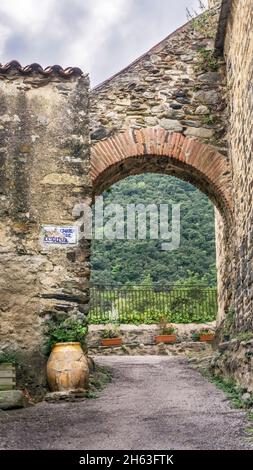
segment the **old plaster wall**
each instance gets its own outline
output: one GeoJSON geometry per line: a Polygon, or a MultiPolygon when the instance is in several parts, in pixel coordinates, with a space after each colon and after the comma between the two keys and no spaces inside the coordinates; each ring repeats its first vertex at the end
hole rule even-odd
{"type": "Polygon", "coordinates": [[[67,76],[56,69],[47,74],[35,70],[25,73],[15,64],[6,71],[2,70],[0,76],[0,155],[1,171],[0,194],[0,242],[1,264],[0,289],[0,349],[15,349],[28,354],[31,360],[41,349],[43,338],[42,332],[44,320],[74,315],[81,318],[87,314],[88,289],[87,287],[89,247],[87,242],[80,242],[78,246],[51,249],[41,244],[40,231],[43,224],[73,225],[74,221],[72,211],[74,204],[84,200],[90,196],[91,187],[88,175],[89,167],[89,130],[88,107],[89,79],[74,69],[67,76]]]}

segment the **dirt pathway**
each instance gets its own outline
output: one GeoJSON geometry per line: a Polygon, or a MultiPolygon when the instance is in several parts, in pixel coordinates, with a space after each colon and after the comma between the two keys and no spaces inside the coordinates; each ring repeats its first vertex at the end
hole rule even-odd
{"type": "Polygon", "coordinates": [[[55,404],[43,403],[27,409],[0,413],[0,449],[80,449],[84,450],[107,449],[141,450],[150,449],[251,449],[244,436],[245,413],[232,408],[223,393],[194,370],[189,367],[184,359],[176,357],[150,356],[121,357],[112,356],[96,358],[100,364],[111,366],[113,372],[113,380],[97,398],[78,403],[67,403],[55,404]]]}

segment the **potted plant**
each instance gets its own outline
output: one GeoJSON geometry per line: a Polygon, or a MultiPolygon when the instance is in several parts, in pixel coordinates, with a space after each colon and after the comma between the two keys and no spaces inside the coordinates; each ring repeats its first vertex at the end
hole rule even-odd
{"type": "Polygon", "coordinates": [[[208,329],[204,329],[199,332],[199,341],[202,342],[212,342],[214,339],[215,334],[214,333],[212,330],[208,329]]]}
{"type": "Polygon", "coordinates": [[[193,341],[195,342],[199,341],[200,337],[200,334],[197,332],[193,332],[191,336],[193,341]]]}
{"type": "Polygon", "coordinates": [[[47,377],[50,390],[58,392],[88,388],[89,370],[87,358],[83,351],[82,346],[87,332],[87,328],[80,320],[68,319],[60,322],[55,322],[51,321],[47,322],[45,331],[47,351],[51,351],[47,365],[47,377]]]}
{"type": "Polygon", "coordinates": [[[122,343],[122,339],[120,335],[120,331],[118,327],[116,326],[110,326],[105,329],[102,334],[103,338],[101,341],[101,345],[104,346],[110,347],[111,346],[120,346],[122,343]]]}
{"type": "Polygon", "coordinates": [[[159,322],[159,326],[160,334],[155,336],[155,342],[158,343],[175,343],[177,339],[175,332],[176,331],[172,324],[169,324],[167,318],[165,317],[161,317],[159,322]]]}

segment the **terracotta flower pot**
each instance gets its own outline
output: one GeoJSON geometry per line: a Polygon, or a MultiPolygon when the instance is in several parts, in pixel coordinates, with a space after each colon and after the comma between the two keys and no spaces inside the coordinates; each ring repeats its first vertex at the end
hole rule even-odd
{"type": "Polygon", "coordinates": [[[122,338],[118,337],[119,338],[106,338],[101,340],[101,345],[104,346],[109,346],[107,347],[114,346],[120,346],[122,343],[122,338]]]}
{"type": "Polygon", "coordinates": [[[176,335],[172,334],[170,335],[159,335],[155,336],[155,342],[158,343],[175,343],[177,338],[176,335]]]}
{"type": "Polygon", "coordinates": [[[47,365],[47,377],[49,386],[51,391],[63,391],[81,389],[85,389],[88,387],[89,371],[88,362],[79,342],[67,342],[63,343],[57,343],[53,346],[47,365]]]}
{"type": "Polygon", "coordinates": [[[214,338],[214,334],[201,334],[199,338],[199,341],[202,342],[212,342],[214,338]]]}

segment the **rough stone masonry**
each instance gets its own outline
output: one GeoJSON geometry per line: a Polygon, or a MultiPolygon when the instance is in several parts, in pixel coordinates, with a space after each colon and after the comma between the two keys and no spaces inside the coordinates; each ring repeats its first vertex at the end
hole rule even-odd
{"type": "Polygon", "coordinates": [[[253,177],[252,154],[253,149],[252,130],[253,96],[252,92],[253,12],[252,0],[210,1],[211,9],[191,21],[113,77],[89,92],[88,77],[78,69],[62,69],[56,66],[44,70],[36,64],[23,68],[16,62],[0,67],[0,136],[1,194],[0,233],[1,267],[0,338],[1,349],[11,348],[22,352],[31,371],[33,383],[44,382],[43,365],[45,361],[42,351],[44,321],[48,319],[86,318],[89,298],[90,249],[89,242],[82,239],[77,244],[62,246],[51,246],[41,243],[46,226],[75,227],[75,219],[72,211],[75,204],[81,202],[91,203],[93,197],[124,176],[150,171],[170,174],[193,183],[207,194],[216,206],[216,227],[219,306],[217,340],[221,341],[224,332],[231,334],[232,342],[221,346],[215,366],[217,372],[231,376],[250,389],[252,382],[252,373],[244,374],[245,368],[252,371],[252,347],[250,340],[242,349],[240,335],[252,332],[253,285],[252,262],[252,193],[253,177]],[[243,361],[229,359],[237,356],[237,350],[246,352],[243,361]]]}
{"type": "MultiPolygon", "coordinates": [[[[221,326],[223,331],[230,332],[231,341],[220,344],[218,356],[213,364],[215,372],[235,379],[239,383],[253,393],[253,199],[253,57],[253,5],[252,0],[234,0],[230,2],[223,0],[217,38],[220,46],[223,36],[223,49],[226,62],[227,78],[228,124],[227,132],[228,150],[232,173],[232,189],[234,205],[234,256],[231,265],[234,275],[234,283],[230,308],[225,311],[225,317],[221,326]]],[[[222,242],[221,222],[219,216],[217,233],[218,261],[220,268],[220,276],[226,284],[227,273],[224,269],[223,260],[229,252],[229,247],[222,242]]]]}
{"type": "Polygon", "coordinates": [[[226,128],[227,120],[226,97],[226,77],[225,64],[222,56],[214,57],[213,53],[220,9],[216,7],[206,12],[179,29],[123,70],[91,91],[91,123],[92,127],[91,140],[92,145],[91,162],[91,172],[94,194],[98,194],[122,177],[147,171],[169,174],[190,182],[207,194],[221,213],[219,245],[223,252],[219,278],[219,321],[223,318],[225,310],[229,308],[232,295],[233,271],[231,263],[233,242],[232,235],[234,225],[230,218],[231,168],[227,150],[226,128]],[[226,251],[222,246],[230,246],[226,251]]]}
{"type": "Polygon", "coordinates": [[[13,62],[8,67],[0,69],[0,89],[1,97],[0,118],[1,148],[0,152],[1,172],[0,198],[1,206],[0,230],[1,272],[0,280],[1,298],[0,306],[1,320],[0,327],[1,349],[13,349],[21,353],[30,369],[30,376],[36,381],[44,381],[43,367],[45,361],[42,353],[43,337],[43,324],[45,320],[68,316],[81,317],[87,314],[89,261],[89,243],[83,239],[77,246],[47,246],[41,243],[41,232],[44,225],[73,225],[74,221],[72,211],[75,204],[89,197],[91,190],[89,174],[89,126],[88,107],[89,79],[77,69],[62,70],[56,67],[44,71],[37,65],[22,69],[17,63],[13,62]]]}

